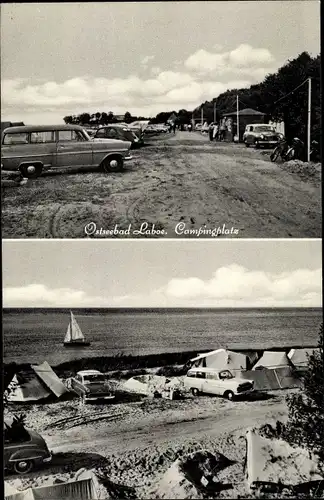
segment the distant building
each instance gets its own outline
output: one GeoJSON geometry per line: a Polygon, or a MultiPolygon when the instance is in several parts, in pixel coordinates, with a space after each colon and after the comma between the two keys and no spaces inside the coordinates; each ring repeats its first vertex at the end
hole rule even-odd
{"type": "MultiPolygon", "coordinates": [[[[245,108],[247,109],[240,110],[238,114],[239,116],[239,141],[241,141],[246,125],[256,123],[265,123],[266,114],[251,108],[245,108]]],[[[227,130],[225,136],[225,140],[230,141],[228,142],[234,141],[234,137],[237,132],[237,113],[238,112],[234,111],[229,113],[225,113],[222,115],[221,122],[225,123],[227,130]]]]}
{"type": "Polygon", "coordinates": [[[22,122],[1,122],[1,133],[7,128],[15,126],[24,126],[24,123],[22,122]]]}

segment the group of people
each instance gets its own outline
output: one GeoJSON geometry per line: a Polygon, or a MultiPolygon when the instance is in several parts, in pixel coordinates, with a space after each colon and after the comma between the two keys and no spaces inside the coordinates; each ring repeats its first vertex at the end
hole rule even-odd
{"type": "Polygon", "coordinates": [[[213,140],[217,141],[221,141],[225,140],[225,135],[226,127],[224,123],[223,122],[219,124],[215,123],[212,122],[209,126],[209,137],[210,141],[214,141],[213,140]]]}

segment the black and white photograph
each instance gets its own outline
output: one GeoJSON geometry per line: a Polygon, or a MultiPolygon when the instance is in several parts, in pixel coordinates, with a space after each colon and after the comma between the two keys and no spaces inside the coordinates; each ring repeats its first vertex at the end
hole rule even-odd
{"type": "Polygon", "coordinates": [[[323,357],[321,240],[212,240],[132,241],[3,241],[3,275],[4,460],[7,499],[110,499],[299,498],[323,498],[323,357]]]}
{"type": "Polygon", "coordinates": [[[1,6],[1,133],[2,234],[4,238],[72,239],[77,238],[107,239],[178,238],[321,238],[321,194],[320,2],[316,0],[267,1],[110,2],[6,3],[1,6]]]}

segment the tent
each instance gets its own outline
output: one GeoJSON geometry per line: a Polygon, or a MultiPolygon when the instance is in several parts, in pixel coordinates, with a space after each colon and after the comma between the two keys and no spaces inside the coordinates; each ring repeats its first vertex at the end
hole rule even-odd
{"type": "Polygon", "coordinates": [[[234,372],[243,370],[247,370],[249,360],[245,354],[238,353],[224,349],[218,349],[213,351],[206,353],[201,354],[194,358],[190,359],[191,364],[196,367],[200,366],[203,367],[219,369],[219,370],[228,369],[234,372]]]}
{"type": "Polygon", "coordinates": [[[44,362],[42,365],[31,365],[29,368],[21,370],[15,374],[12,380],[8,386],[7,400],[11,402],[24,402],[37,401],[45,399],[52,395],[59,397],[66,393],[67,389],[54,372],[48,363],[44,362]]]}
{"type": "Polygon", "coordinates": [[[46,361],[39,365],[31,365],[32,368],[38,376],[49,389],[58,397],[62,396],[67,390],[65,386],[46,361]]]}
{"type": "Polygon", "coordinates": [[[318,351],[318,349],[308,349],[304,348],[302,349],[291,349],[288,354],[288,358],[289,358],[291,362],[295,367],[300,369],[307,368],[308,364],[308,356],[312,354],[314,350],[315,351],[318,351]]]}
{"type": "Polygon", "coordinates": [[[318,461],[311,455],[309,451],[303,448],[290,446],[288,443],[280,439],[271,439],[261,436],[254,430],[248,430],[246,435],[247,447],[246,472],[248,487],[252,489],[262,486],[276,486],[280,485],[284,487],[294,486],[323,480],[323,476],[320,474],[318,461]]]}
{"type": "Polygon", "coordinates": [[[49,499],[58,500],[71,500],[75,499],[82,500],[98,500],[98,496],[96,491],[95,484],[92,478],[80,479],[73,481],[46,486],[27,489],[16,493],[5,496],[5,500],[51,500],[49,499]]]}
{"type": "Polygon", "coordinates": [[[252,369],[254,370],[261,369],[265,368],[270,369],[286,367],[290,367],[291,365],[287,356],[285,352],[281,351],[264,351],[262,356],[257,362],[252,369]]]}
{"type": "Polygon", "coordinates": [[[81,469],[75,474],[74,478],[69,480],[68,482],[54,483],[36,487],[32,487],[23,490],[5,489],[5,500],[61,500],[106,500],[111,497],[104,486],[100,484],[96,475],[92,470],[81,469]]]}
{"type": "Polygon", "coordinates": [[[245,371],[240,373],[240,377],[244,379],[253,380],[255,390],[275,390],[282,389],[295,388],[302,387],[303,384],[301,379],[295,374],[293,368],[289,367],[282,367],[274,369],[261,369],[245,371]]]}

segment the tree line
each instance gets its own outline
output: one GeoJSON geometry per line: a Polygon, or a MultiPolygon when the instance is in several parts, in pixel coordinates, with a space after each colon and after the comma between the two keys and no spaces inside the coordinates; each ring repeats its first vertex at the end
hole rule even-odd
{"type": "Polygon", "coordinates": [[[284,121],[286,134],[289,141],[296,136],[306,141],[307,129],[308,99],[308,88],[307,79],[311,77],[311,139],[320,142],[321,130],[321,84],[320,79],[321,55],[313,58],[306,52],[302,52],[297,58],[290,60],[279,69],[276,73],[267,75],[261,83],[252,85],[248,88],[228,90],[217,97],[200,105],[195,112],[197,116],[203,107],[204,118],[208,123],[214,120],[214,101],[216,105],[216,120],[219,121],[221,117],[230,112],[236,111],[236,99],[238,94],[240,109],[251,108],[265,113],[268,120],[277,121],[284,121]]]}
{"type": "MultiPolygon", "coordinates": [[[[84,126],[89,125],[105,125],[113,123],[117,123],[120,119],[120,115],[116,115],[111,111],[107,112],[98,112],[91,114],[86,112],[76,115],[66,115],[63,119],[66,124],[75,124],[84,126]]],[[[139,116],[135,116],[131,115],[131,113],[127,111],[123,116],[123,121],[126,123],[130,123],[137,120],[147,120],[150,119],[145,117],[139,116]]]]}

